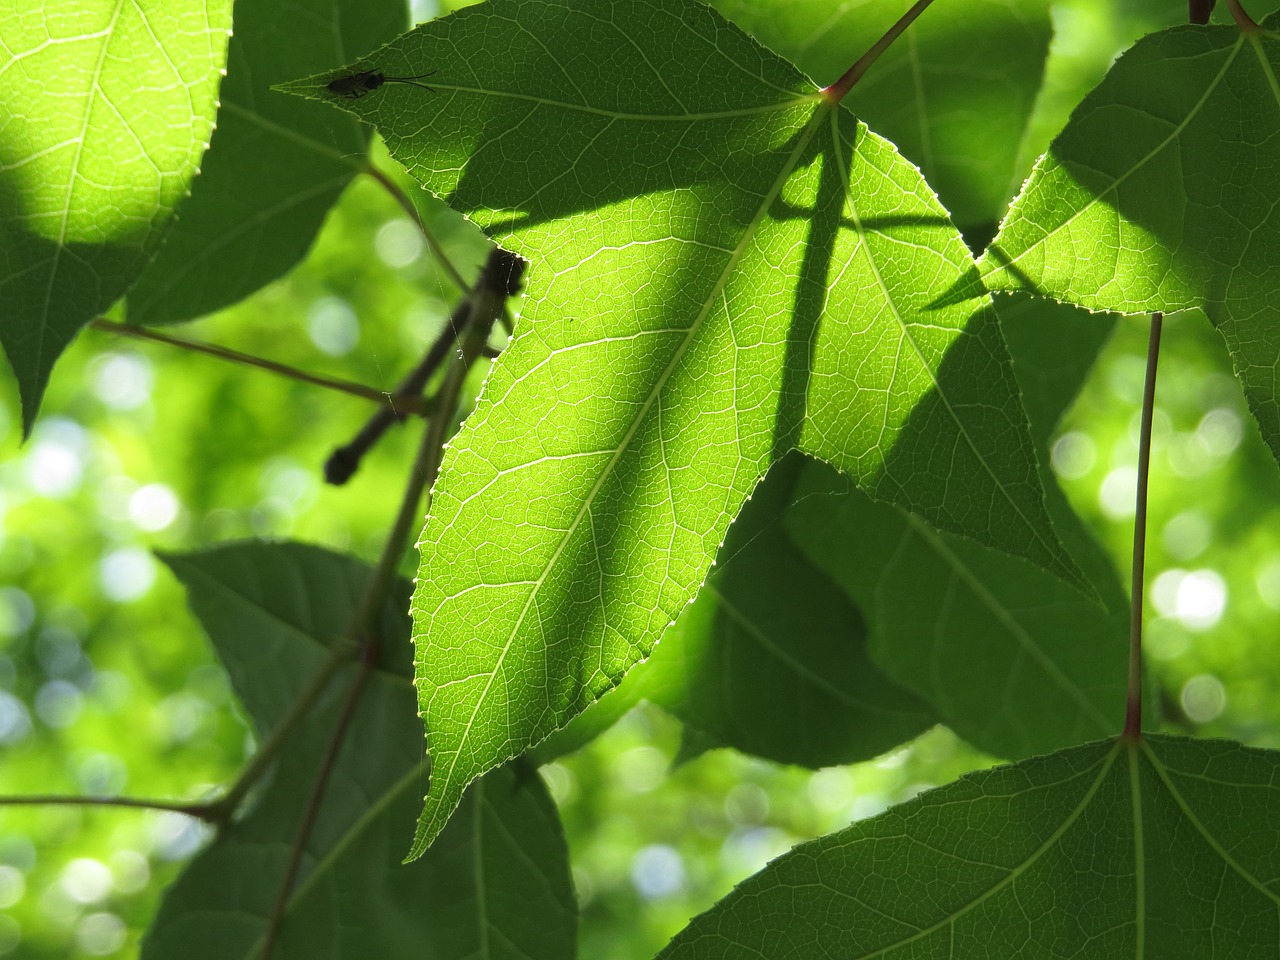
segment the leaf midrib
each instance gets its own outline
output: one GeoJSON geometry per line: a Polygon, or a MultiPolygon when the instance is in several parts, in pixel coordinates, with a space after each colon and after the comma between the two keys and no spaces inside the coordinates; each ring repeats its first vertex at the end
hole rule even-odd
{"type": "MultiPolygon", "coordinates": [[[[982,271],[981,277],[984,283],[1002,272],[1010,273],[1015,265],[1032,251],[1040,248],[1055,236],[1118,189],[1121,184],[1136,173],[1178,139],[1189,124],[1198,116],[1208,99],[1222,81],[1243,45],[1245,35],[1241,34],[1232,47],[1217,75],[1206,87],[1205,92],[1171,133],[1145,156],[1112,182],[1106,189],[1097,194],[1060,224],[1044,232],[1042,236],[1016,256],[1011,258],[1001,257],[1000,262],[992,266],[993,261],[989,256],[990,250],[983,254],[979,266],[982,271]]],[[[1008,224],[1020,212],[1021,202],[1028,195],[1026,193],[1013,204],[1003,223],[1008,224]]],[[[997,236],[990,249],[999,249],[1001,237],[997,236]]],[[[1051,155],[1051,151],[1042,157],[1042,161],[1051,155]]],[[[1045,168],[1037,163],[1037,172],[1045,168]]]]}
{"type": "Polygon", "coordinates": [[[913,530],[953,572],[956,576],[1005,628],[1022,649],[1073,698],[1094,721],[1103,735],[1111,735],[1113,731],[1106,718],[1078,685],[1062,672],[1057,663],[1046,653],[1006,607],[997,599],[988,587],[947,545],[942,536],[914,515],[900,510],[902,515],[913,530]]]}
{"type": "MultiPolygon", "coordinates": [[[[757,232],[768,211],[798,164],[800,157],[821,125],[824,108],[834,111],[835,107],[822,104],[807,123],[795,146],[784,162],[774,182],[762,199],[754,216],[744,230],[743,235],[674,354],[655,382],[609,461],[604,467],[535,583],[478,697],[458,743],[449,756],[441,793],[446,793],[452,788],[454,771],[475,726],[476,718],[489,693],[524,622],[550,572],[554,569],[573,535],[592,506],[596,497],[664,389],[666,383],[683,358],[757,232]]],[[[433,830],[440,815],[438,803],[432,817],[433,830]]],[[[435,794],[436,770],[433,770],[431,793],[435,794]]]]}
{"type": "Polygon", "coordinates": [[[1009,873],[979,895],[945,917],[932,924],[894,942],[859,956],[856,960],[871,960],[898,948],[917,941],[958,920],[1020,877],[1058,842],[1060,838],[1080,817],[1092,801],[1113,765],[1118,754],[1120,745],[1118,740],[1101,761],[1098,775],[1077,805],[1043,843],[1020,863],[1009,869],[1009,873]]]}

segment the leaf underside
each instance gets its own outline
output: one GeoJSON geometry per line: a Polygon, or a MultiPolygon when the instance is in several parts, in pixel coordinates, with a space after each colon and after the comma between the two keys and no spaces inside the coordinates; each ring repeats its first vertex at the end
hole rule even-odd
{"type": "Polygon", "coordinates": [[[1045,514],[1035,461],[1007,354],[989,302],[930,307],[975,267],[960,237],[915,168],[848,114],[821,100],[796,71],[699,3],[682,0],[621,0],[587,10],[576,4],[499,0],[423,26],[351,69],[410,75],[433,67],[432,92],[393,83],[354,101],[328,95],[323,76],[291,88],[344,106],[376,124],[395,158],[504,246],[531,259],[523,324],[491,373],[476,409],[449,448],[422,541],[422,566],[414,606],[418,685],[434,767],[415,854],[426,848],[472,777],[544,738],[621,679],[696,592],[733,517],[768,466],[794,447],[837,465],[874,496],[904,505],[934,524],[1025,556],[1080,583],[1045,514]],[[496,63],[482,52],[497,43],[511,54],[496,63]]]}
{"type": "Polygon", "coordinates": [[[0,258],[0,342],[17,378],[25,433],[30,431],[55,361],[83,325],[108,308],[143,270],[172,220],[175,207],[189,189],[210,136],[231,23],[231,0],[137,0],[131,3],[70,5],[52,17],[33,0],[21,0],[0,13],[0,258]]]}
{"type": "MultiPolygon", "coordinates": [[[[368,681],[329,782],[272,957],[419,960],[424,956],[564,960],[576,951],[576,914],[564,841],[555,808],[535,771],[511,767],[498,768],[472,785],[450,825],[427,856],[409,867],[399,863],[419,805],[426,774],[411,682],[407,583],[399,582],[380,619],[384,655],[368,681]]],[[[304,545],[255,543],[166,559],[183,584],[258,731],[264,737],[299,697],[357,610],[371,570],[353,559],[304,545]]],[[[170,888],[143,945],[142,958],[256,959],[297,827],[356,667],[346,667],[282,757],[260,800],[198,856],[170,888]]]]}
{"type": "Polygon", "coordinates": [[[1135,313],[1202,308],[1223,335],[1251,409],[1272,452],[1280,459],[1280,262],[1280,209],[1274,199],[1280,171],[1280,16],[1267,19],[1265,31],[1249,36],[1232,26],[1178,27],[1144,38],[1119,59],[1102,83],[1085,100],[1037,166],[981,264],[985,284],[992,290],[1024,290],[1097,309],[1135,313]]]}
{"type": "Polygon", "coordinates": [[[1280,801],[1280,755],[1227,742],[1154,737],[1136,745],[1106,740],[970,775],[830,836],[795,847],[691,922],[660,955],[661,960],[747,958],[943,958],[987,960],[994,957],[1120,957],[1271,958],[1280,939],[1280,824],[1273,814],[1280,801]]]}

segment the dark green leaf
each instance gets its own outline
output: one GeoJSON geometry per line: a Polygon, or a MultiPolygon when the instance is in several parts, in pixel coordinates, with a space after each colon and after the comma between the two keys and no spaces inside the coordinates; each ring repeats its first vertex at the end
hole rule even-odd
{"type": "MultiPolygon", "coordinates": [[[[871,501],[831,469],[811,463],[790,507],[790,529],[805,552],[848,591],[870,617],[872,657],[888,674],[925,698],[951,727],[985,752],[1017,759],[1116,732],[1124,715],[1128,603],[1109,558],[1068,504],[1050,471],[1041,470],[1052,516],[1064,541],[1073,545],[1106,610],[1039,569],[965,540],[933,531],[901,510],[871,501]]],[[[1079,388],[1111,326],[1112,318],[1091,316],[1070,306],[1021,297],[1001,305],[1001,317],[1031,416],[1031,432],[1047,464],[1049,433],[1079,388]]]]}
{"type": "Polygon", "coordinates": [[[1280,803],[1280,755],[1227,742],[1154,737],[1138,745],[1104,741],[973,774],[838,833],[797,847],[766,867],[686,928],[660,956],[664,960],[839,957],[845,960],[937,957],[970,960],[1011,957],[1172,958],[1272,958],[1280,941],[1280,825],[1273,813],[1280,803]]]}
{"type": "MultiPolygon", "coordinates": [[[[273,957],[286,958],[541,958],[559,960],[575,954],[576,914],[564,842],[554,805],[534,770],[513,766],[498,769],[472,784],[456,816],[427,857],[410,866],[400,864],[427,777],[409,670],[408,584],[399,581],[382,616],[384,658],[368,682],[330,781],[273,957]]],[[[167,560],[187,587],[189,595],[259,732],[265,734],[301,693],[353,616],[370,574],[367,567],[349,558],[304,545],[244,544],[167,560]]],[[[171,888],[144,945],[143,958],[256,958],[294,834],[355,666],[346,667],[279,763],[273,780],[255,807],[202,853],[171,888]]]]}

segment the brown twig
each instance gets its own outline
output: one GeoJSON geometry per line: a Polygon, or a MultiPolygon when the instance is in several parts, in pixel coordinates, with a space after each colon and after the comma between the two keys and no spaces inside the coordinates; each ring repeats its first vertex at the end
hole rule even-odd
{"type": "Polygon", "coordinates": [[[483,353],[488,335],[508,296],[516,291],[524,265],[512,255],[497,249],[491,254],[472,295],[462,335],[462,351],[451,365],[438,396],[437,406],[427,425],[393,529],[347,634],[361,643],[361,663],[346,696],[303,812],[266,930],[260,960],[268,960],[277,942],[308,838],[320,811],[334,764],[344,742],[369,674],[380,653],[381,636],[374,626],[417,518],[421,515],[418,508],[424,489],[429,493],[439,469],[447,434],[469,370],[483,353]]]}
{"type": "Polygon", "coordinates": [[[1143,397],[1139,443],[1131,589],[1131,600],[1126,717],[1122,739],[1135,743],[1141,736],[1142,692],[1142,634],[1144,597],[1145,551],[1148,505],[1148,483],[1157,371],[1162,324],[1162,313],[1152,314],[1143,397]]]}
{"type": "Polygon", "coordinates": [[[1210,17],[1215,4],[1215,0],[1188,0],[1189,14],[1189,22],[1193,24],[1201,25],[1209,23],[1210,17]]]}
{"type": "Polygon", "coordinates": [[[879,57],[916,18],[931,4],[934,0],[918,0],[860,59],[858,59],[838,80],[821,91],[823,97],[836,103],[840,102],[879,57]]]}
{"type": "MultiPolygon", "coordinates": [[[[334,485],[344,485],[357,470],[363,457],[376,443],[391,425],[404,422],[405,416],[393,410],[383,409],[373,415],[350,442],[334,450],[324,465],[325,482],[334,485]]],[[[451,313],[444,327],[421,361],[397,387],[397,395],[420,395],[456,340],[460,326],[464,323],[470,310],[470,300],[464,300],[451,313]]]]}
{"type": "Polygon", "coordinates": [[[144,809],[149,809],[179,813],[211,823],[215,822],[211,804],[193,803],[126,797],[105,797],[62,795],[24,795],[9,797],[0,797],[0,806],[99,806],[144,809]]]}
{"type": "Polygon", "coordinates": [[[164,344],[264,370],[298,381],[307,383],[375,402],[401,414],[426,412],[422,396],[392,394],[349,381],[315,374],[249,354],[216,345],[164,333],[130,324],[118,323],[99,318],[89,322],[90,327],[120,335],[164,344]]]}

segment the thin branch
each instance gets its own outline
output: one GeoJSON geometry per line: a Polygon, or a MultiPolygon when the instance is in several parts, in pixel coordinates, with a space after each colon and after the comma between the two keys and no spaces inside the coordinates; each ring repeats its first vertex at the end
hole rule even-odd
{"type": "Polygon", "coordinates": [[[100,806],[157,810],[179,813],[212,823],[215,819],[210,804],[169,801],[127,797],[56,795],[25,795],[9,797],[0,797],[0,806],[100,806]]]}
{"type": "Polygon", "coordinates": [[[458,289],[465,294],[472,293],[472,287],[463,277],[432,230],[426,225],[417,208],[396,182],[383,171],[371,163],[362,169],[386,190],[408,214],[418,226],[435,258],[458,289]]]}
{"type": "Polygon", "coordinates": [[[835,103],[840,102],[880,56],[915,19],[931,4],[934,0],[918,0],[880,39],[835,82],[821,91],[823,97],[835,103]]]}
{"type": "Polygon", "coordinates": [[[1157,370],[1163,315],[1157,312],[1152,315],[1143,398],[1139,444],[1131,590],[1131,601],[1126,718],[1122,738],[1135,743],[1141,736],[1142,692],[1142,634],[1144,599],[1145,555],[1148,503],[1148,482],[1157,370]]]}
{"type": "Polygon", "coordinates": [[[250,759],[248,763],[229,790],[209,806],[212,821],[222,826],[228,822],[248,793],[274,761],[281,750],[291,739],[342,666],[348,662],[357,648],[352,642],[348,641],[334,646],[303,692],[291,705],[289,710],[250,759]]]}
{"type": "Polygon", "coordinates": [[[523,270],[522,261],[505,251],[493,250],[470,300],[460,355],[452,363],[438,396],[437,408],[428,422],[397,517],[378,565],[367,586],[360,606],[346,634],[361,644],[361,665],[348,691],[301,818],[264,938],[260,960],[269,960],[278,938],[304,851],[327,790],[328,782],[370,673],[381,652],[381,636],[375,625],[414,527],[421,516],[419,506],[424,490],[429,491],[439,470],[447,434],[469,371],[483,352],[490,331],[508,296],[514,292],[523,270]]]}
{"type": "MultiPolygon", "coordinates": [[[[334,450],[324,466],[325,481],[334,485],[344,485],[357,470],[364,455],[370,450],[393,423],[403,422],[405,417],[393,411],[383,409],[374,414],[350,442],[334,450]]],[[[459,330],[465,323],[471,309],[470,300],[464,300],[451,312],[445,326],[430,347],[423,359],[397,387],[397,395],[420,395],[458,337],[459,330]]],[[[434,398],[431,402],[433,408],[439,405],[434,398]]]]}
{"type": "Polygon", "coordinates": [[[367,680],[373,668],[373,660],[367,652],[345,697],[333,734],[330,739],[296,834],[263,940],[261,960],[269,960],[280,932],[284,915],[305,847],[308,838],[316,820],[329,779],[367,680]]]}
{"type": "Polygon", "coordinates": [[[134,325],[95,319],[88,324],[92,328],[138,339],[161,343],[274,373],[285,377],[372,401],[401,414],[425,412],[425,404],[420,396],[392,394],[349,381],[310,373],[284,364],[216,345],[163,333],[134,325]]]}
{"type": "Polygon", "coordinates": [[[1261,32],[1262,28],[1243,8],[1239,0],[1227,0],[1227,6],[1239,29],[1246,34],[1253,34],[1261,32]]]}

